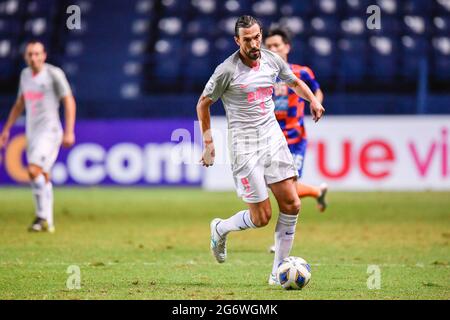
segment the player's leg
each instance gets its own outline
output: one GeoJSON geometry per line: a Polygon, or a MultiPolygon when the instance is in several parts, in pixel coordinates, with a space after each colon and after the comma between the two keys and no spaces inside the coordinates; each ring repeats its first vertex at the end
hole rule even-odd
{"type": "Polygon", "coordinates": [[[53,232],[55,231],[54,222],[54,203],[53,186],[50,175],[50,172],[57,158],[59,152],[60,146],[60,142],[58,141],[55,143],[51,143],[48,156],[46,161],[44,162],[43,167],[44,171],[44,175],[46,179],[45,194],[44,193],[45,199],[45,208],[48,225],[49,226],[48,231],[53,232]]]}
{"type": "MultiPolygon", "coordinates": [[[[327,185],[324,183],[319,186],[314,186],[302,183],[297,181],[296,187],[298,196],[301,198],[308,197],[312,197],[316,199],[318,204],[318,208],[321,213],[326,209],[327,205],[325,197],[328,189],[327,185]]],[[[307,141],[308,140],[304,139],[296,144],[289,146],[290,151],[291,151],[298,174],[299,179],[302,177],[305,158],[307,146],[307,141]]]]}
{"type": "Polygon", "coordinates": [[[271,217],[271,206],[269,198],[268,198],[263,201],[258,203],[248,203],[248,208],[250,209],[240,211],[234,215],[227,219],[222,219],[216,218],[211,223],[211,248],[216,259],[220,263],[225,262],[227,253],[226,250],[226,238],[229,233],[235,231],[241,231],[252,228],[258,228],[266,226],[269,222],[271,217]]]}
{"type": "Polygon", "coordinates": [[[245,177],[241,177],[235,176],[235,181],[238,193],[248,205],[248,209],[240,211],[227,219],[223,219],[217,218],[212,221],[210,226],[211,230],[211,249],[217,261],[220,263],[224,262],[227,254],[226,249],[226,238],[229,233],[235,231],[242,231],[251,228],[256,228],[266,226],[270,220],[271,214],[271,207],[268,193],[264,178],[263,168],[258,166],[245,177]]]}
{"type": "Polygon", "coordinates": [[[30,228],[31,231],[47,231],[52,232],[54,231],[53,212],[53,189],[49,173],[58,155],[60,144],[60,139],[55,135],[46,135],[44,134],[31,141],[27,149],[27,156],[29,164],[28,171],[30,177],[31,185],[35,202],[36,214],[36,220],[30,228]]]}
{"type": "Polygon", "coordinates": [[[274,238],[275,244],[275,253],[271,276],[269,280],[269,284],[274,284],[274,277],[277,269],[282,260],[289,256],[293,244],[298,216],[300,209],[300,200],[297,194],[295,184],[294,177],[277,183],[275,183],[269,186],[277,200],[280,212],[279,213],[278,220],[276,225],[274,238]]]}
{"type": "Polygon", "coordinates": [[[31,231],[43,231],[47,228],[48,224],[47,220],[46,203],[46,179],[41,166],[31,163],[28,166],[28,172],[30,179],[30,183],[34,200],[35,212],[36,217],[29,229],[31,231]]]}
{"type": "Polygon", "coordinates": [[[47,220],[49,227],[49,231],[54,231],[54,203],[53,190],[53,186],[49,173],[45,172],[44,173],[44,174],[46,178],[45,195],[46,199],[46,214],[47,220]]]}

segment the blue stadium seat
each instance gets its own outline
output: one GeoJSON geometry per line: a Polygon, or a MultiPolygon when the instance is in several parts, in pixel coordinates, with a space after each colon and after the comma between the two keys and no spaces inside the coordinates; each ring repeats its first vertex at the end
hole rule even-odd
{"type": "Polygon", "coordinates": [[[442,37],[436,37],[432,39],[433,53],[433,57],[432,76],[438,80],[445,81],[450,81],[450,36],[444,36],[442,37]]]}
{"type": "Polygon", "coordinates": [[[281,27],[286,29],[290,31],[293,36],[301,35],[305,33],[306,28],[306,24],[305,20],[300,17],[296,16],[297,17],[283,17],[279,19],[278,25],[281,27]]]}
{"type": "Polygon", "coordinates": [[[440,15],[449,14],[450,14],[450,3],[446,0],[436,0],[435,3],[435,12],[440,15]]]}
{"type": "Polygon", "coordinates": [[[185,16],[188,12],[190,8],[190,1],[180,0],[171,0],[169,1],[161,1],[161,4],[164,16],[176,16],[180,17],[185,16]]]}
{"type": "Polygon", "coordinates": [[[18,36],[20,33],[22,29],[22,24],[17,20],[9,17],[7,18],[0,18],[0,36],[18,36]]]}
{"type": "Polygon", "coordinates": [[[265,19],[269,19],[273,21],[277,19],[278,17],[278,4],[276,0],[258,0],[260,1],[255,1],[252,6],[251,14],[261,19],[263,18],[265,19]]]}
{"type": "Polygon", "coordinates": [[[190,89],[195,88],[195,84],[204,85],[212,73],[213,69],[211,57],[211,49],[212,47],[208,40],[204,38],[198,38],[193,40],[185,42],[185,63],[183,67],[183,83],[185,89],[190,89]]]}
{"type": "MultiPolygon", "coordinates": [[[[343,10],[346,16],[366,16],[366,11],[369,6],[374,4],[374,0],[345,0],[345,5],[343,6],[343,10]]],[[[344,0],[340,1],[344,2],[344,0]]]]}
{"type": "Polygon", "coordinates": [[[341,39],[338,44],[339,48],[339,59],[338,57],[339,65],[339,74],[342,75],[342,81],[349,84],[357,84],[361,82],[366,75],[367,71],[367,54],[368,50],[367,46],[367,42],[365,38],[350,37],[341,39]]]}
{"type": "Polygon", "coordinates": [[[395,15],[399,13],[402,0],[376,0],[375,3],[371,3],[377,5],[381,8],[383,16],[390,15],[395,15]]]}
{"type": "Polygon", "coordinates": [[[24,13],[25,9],[25,1],[17,0],[1,0],[0,3],[0,17],[18,17],[22,15],[24,13]]]}
{"type": "Polygon", "coordinates": [[[428,59],[429,44],[427,39],[423,37],[419,37],[403,36],[401,43],[401,68],[400,72],[401,76],[407,79],[412,81],[416,81],[418,74],[420,65],[422,59],[428,59]]]}
{"type": "Polygon", "coordinates": [[[336,76],[336,57],[337,55],[336,44],[334,40],[330,38],[324,37],[310,37],[308,43],[308,48],[307,63],[315,72],[317,77],[321,79],[330,79],[336,76]]]}
{"type": "Polygon", "coordinates": [[[443,36],[450,34],[450,15],[440,15],[433,18],[434,35],[443,36]]]}
{"type": "Polygon", "coordinates": [[[194,0],[192,1],[191,2],[191,10],[195,16],[209,16],[213,15],[217,12],[218,2],[217,0],[194,0]]]}
{"type": "Polygon", "coordinates": [[[27,3],[26,12],[28,16],[33,17],[39,16],[52,17],[56,12],[57,6],[56,8],[57,1],[55,0],[32,0],[27,3]]]}
{"type": "Polygon", "coordinates": [[[221,37],[215,40],[214,43],[214,49],[215,64],[218,64],[222,62],[238,49],[238,48],[233,38],[228,36],[224,36],[226,37],[221,37]]]}
{"type": "Polygon", "coordinates": [[[223,18],[218,21],[217,26],[220,35],[224,35],[233,36],[234,34],[234,29],[236,20],[238,17],[231,16],[229,17],[223,18]]]}
{"type": "Polygon", "coordinates": [[[342,14],[344,6],[342,0],[315,0],[317,1],[313,1],[313,10],[314,14],[323,15],[332,15],[337,16],[341,14],[342,14]]]}
{"type": "Polygon", "coordinates": [[[160,20],[158,24],[159,33],[161,37],[176,37],[181,38],[183,34],[183,25],[185,21],[176,16],[172,16],[168,17],[165,17],[160,20]]]}
{"type": "Polygon", "coordinates": [[[424,16],[416,15],[405,15],[403,18],[403,27],[404,29],[403,34],[405,34],[417,36],[425,36],[431,34],[432,30],[432,26],[430,21],[429,21],[428,17],[424,16]]]}
{"type": "Polygon", "coordinates": [[[225,17],[230,16],[239,16],[245,14],[249,14],[249,13],[251,9],[251,5],[250,1],[246,0],[222,0],[224,1],[219,1],[219,7],[218,11],[225,17]]]}
{"type": "Polygon", "coordinates": [[[357,16],[348,16],[340,21],[340,33],[343,38],[353,36],[359,37],[365,34],[367,29],[366,27],[366,23],[365,19],[357,16]]]}
{"type": "Polygon", "coordinates": [[[309,49],[307,44],[303,37],[296,37],[292,39],[291,46],[291,51],[289,57],[289,61],[290,61],[295,64],[301,64],[307,60],[306,58],[308,55],[308,51],[309,49]]]}
{"type": "Polygon", "coordinates": [[[26,33],[32,37],[45,37],[50,36],[53,26],[50,19],[49,19],[45,17],[35,17],[35,18],[25,21],[24,30],[26,33]]]}
{"type": "Polygon", "coordinates": [[[388,37],[372,36],[369,41],[371,47],[370,54],[370,59],[369,63],[370,65],[371,75],[374,80],[378,80],[384,83],[392,82],[394,78],[398,75],[398,63],[399,61],[397,44],[399,39],[388,37]]]}
{"type": "Polygon", "coordinates": [[[434,1],[412,0],[402,0],[401,3],[402,8],[402,12],[406,15],[428,15],[433,11],[434,5],[434,1]]]}
{"type": "Polygon", "coordinates": [[[310,23],[310,30],[313,35],[335,37],[339,31],[339,26],[338,17],[331,15],[323,15],[321,16],[316,16],[311,18],[310,23]]]}
{"type": "Polygon", "coordinates": [[[192,21],[187,22],[185,29],[185,34],[188,36],[193,38],[198,37],[205,37],[212,38],[216,36],[217,32],[217,28],[212,28],[216,23],[215,19],[211,17],[206,17],[202,16],[204,17],[200,17],[190,20],[192,21]]]}
{"type": "Polygon", "coordinates": [[[381,29],[379,30],[371,30],[372,33],[377,34],[380,36],[397,36],[401,34],[403,29],[402,30],[403,26],[401,19],[400,19],[396,16],[383,14],[381,20],[381,29]]]}
{"type": "Polygon", "coordinates": [[[15,56],[16,55],[18,50],[17,46],[17,42],[15,38],[2,38],[0,41],[0,58],[5,59],[11,59],[11,63],[13,63],[15,56]]]}
{"type": "Polygon", "coordinates": [[[11,59],[9,58],[4,58],[0,57],[0,80],[7,80],[13,77],[15,72],[14,64],[13,64],[11,59]]]}
{"type": "Polygon", "coordinates": [[[311,14],[313,11],[313,1],[311,0],[305,0],[301,1],[295,0],[291,0],[286,2],[285,6],[288,6],[290,11],[291,11],[291,15],[296,15],[305,16],[311,14]]]}
{"type": "Polygon", "coordinates": [[[156,80],[161,82],[163,84],[169,84],[179,78],[181,74],[181,56],[183,52],[182,40],[167,38],[162,38],[157,41],[155,45],[155,52],[153,56],[153,60],[154,70],[153,74],[156,80]]]}

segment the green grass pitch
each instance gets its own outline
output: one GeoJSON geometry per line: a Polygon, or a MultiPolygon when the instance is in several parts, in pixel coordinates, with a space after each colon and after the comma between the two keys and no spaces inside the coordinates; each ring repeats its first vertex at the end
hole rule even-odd
{"type": "Polygon", "coordinates": [[[274,216],[269,226],[262,229],[234,233],[229,236],[227,262],[220,265],[215,262],[209,250],[209,223],[213,217],[227,217],[245,207],[233,192],[211,193],[195,189],[82,189],[56,188],[56,234],[30,234],[26,230],[33,217],[31,192],[26,189],[0,189],[0,299],[450,299],[450,194],[441,192],[405,193],[329,193],[330,208],[324,214],[316,212],[314,200],[305,199],[292,254],[305,258],[312,266],[312,281],[303,291],[288,291],[266,285],[273,257],[267,250],[272,241],[277,211],[273,200],[274,216]],[[67,269],[72,265],[79,266],[81,273],[81,289],[69,290],[65,284],[69,276],[67,269]],[[381,289],[368,290],[368,265],[378,265],[381,273],[381,289]]]}

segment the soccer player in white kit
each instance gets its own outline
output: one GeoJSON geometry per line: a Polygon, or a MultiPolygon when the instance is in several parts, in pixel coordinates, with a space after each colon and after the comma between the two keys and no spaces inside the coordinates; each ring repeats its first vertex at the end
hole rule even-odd
{"type": "Polygon", "coordinates": [[[41,231],[54,232],[53,205],[53,190],[50,178],[50,171],[57,157],[61,144],[65,147],[71,147],[75,141],[74,127],[75,123],[76,104],[64,72],[59,68],[46,63],[46,52],[42,43],[33,41],[27,44],[24,58],[28,66],[21,73],[17,100],[12,108],[7,121],[0,135],[0,149],[5,146],[9,138],[11,128],[24,109],[26,110],[26,126],[28,174],[30,178],[35,207],[36,217],[28,231],[41,231]],[[65,106],[65,130],[62,129],[59,113],[60,100],[65,106]]]}
{"type": "Polygon", "coordinates": [[[275,117],[272,96],[277,77],[285,82],[300,96],[310,102],[311,114],[316,122],[321,118],[325,110],[306,84],[297,78],[286,63],[276,54],[261,48],[262,32],[261,24],[252,16],[240,16],[235,24],[235,40],[239,49],[221,64],[217,68],[205,87],[197,105],[197,112],[203,139],[204,148],[201,163],[208,168],[214,163],[215,152],[210,123],[210,106],[221,97],[226,112],[228,124],[229,150],[233,175],[238,195],[248,204],[248,209],[239,212],[227,219],[215,219],[210,223],[211,235],[211,249],[214,256],[219,263],[225,262],[227,253],[226,248],[226,239],[229,232],[262,227],[268,224],[272,214],[267,186],[271,189],[278,203],[280,211],[275,231],[275,254],[273,266],[269,279],[269,285],[278,284],[275,273],[280,262],[289,255],[293,243],[300,203],[295,184],[297,173],[292,156],[288,148],[286,140],[275,117]]]}

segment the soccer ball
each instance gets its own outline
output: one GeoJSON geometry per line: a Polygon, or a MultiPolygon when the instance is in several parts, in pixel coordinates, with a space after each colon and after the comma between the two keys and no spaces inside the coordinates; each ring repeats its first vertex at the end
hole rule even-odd
{"type": "Polygon", "coordinates": [[[293,289],[296,290],[300,290],[306,286],[309,282],[311,278],[311,268],[309,264],[302,258],[298,257],[286,257],[280,264],[277,270],[277,278],[280,284],[284,289],[289,290],[293,289]]]}

